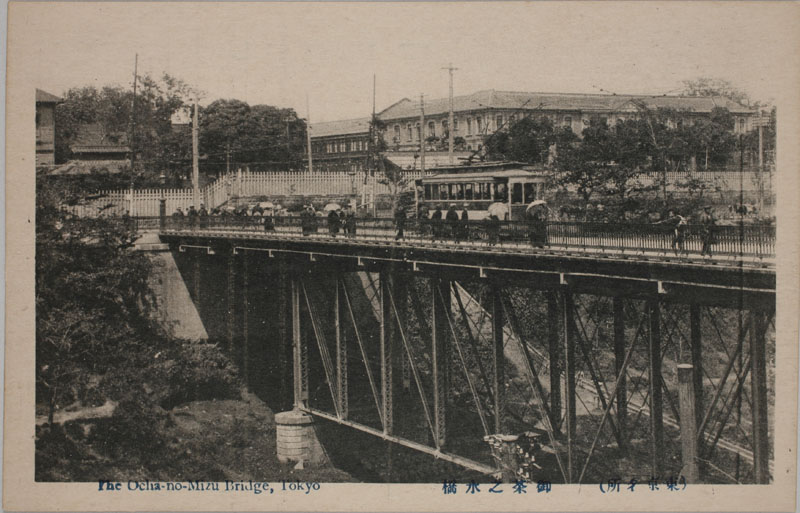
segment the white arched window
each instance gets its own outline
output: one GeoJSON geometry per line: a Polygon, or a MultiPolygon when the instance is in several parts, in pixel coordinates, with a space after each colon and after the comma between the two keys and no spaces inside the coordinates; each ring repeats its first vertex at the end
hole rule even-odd
{"type": "Polygon", "coordinates": [[[436,135],[435,122],[433,121],[429,121],[428,126],[428,137],[432,137],[436,135]]]}
{"type": "Polygon", "coordinates": [[[472,118],[467,118],[466,122],[467,126],[467,135],[471,135],[472,133],[472,118]]]}
{"type": "Polygon", "coordinates": [[[393,128],[394,130],[394,142],[400,142],[401,129],[399,124],[395,124],[393,128]]]}
{"type": "Polygon", "coordinates": [[[407,127],[407,141],[410,142],[413,140],[413,131],[411,123],[408,123],[406,129],[407,127]]]}

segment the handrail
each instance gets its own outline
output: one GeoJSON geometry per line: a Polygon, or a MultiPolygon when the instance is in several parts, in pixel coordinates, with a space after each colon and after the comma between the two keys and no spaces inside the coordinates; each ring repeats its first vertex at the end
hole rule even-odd
{"type": "MultiPolygon", "coordinates": [[[[580,222],[474,221],[457,221],[418,219],[408,219],[403,222],[404,239],[435,242],[439,244],[457,246],[462,243],[477,243],[489,246],[526,246],[637,253],[652,252],[682,256],[702,254],[706,242],[712,255],[719,255],[763,258],[775,256],[775,225],[715,225],[709,228],[703,225],[686,225],[682,237],[677,238],[674,226],[663,224],[580,222]]],[[[272,216],[225,216],[168,217],[164,219],[163,232],[243,231],[286,236],[335,236],[341,240],[366,238],[395,240],[397,231],[396,221],[388,218],[354,218],[331,226],[326,217],[272,216]]]]}

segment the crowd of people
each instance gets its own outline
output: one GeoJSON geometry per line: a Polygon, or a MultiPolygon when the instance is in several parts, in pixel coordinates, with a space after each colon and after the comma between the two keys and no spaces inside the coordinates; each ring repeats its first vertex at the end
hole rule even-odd
{"type": "MultiPolygon", "coordinates": [[[[499,243],[501,230],[501,219],[491,211],[480,223],[470,223],[468,204],[464,203],[459,212],[457,203],[450,203],[446,211],[442,211],[442,205],[435,205],[433,213],[423,204],[417,214],[419,235],[438,241],[450,240],[456,243],[470,240],[478,235],[470,230],[479,230],[485,234],[486,242],[491,246],[499,243]]],[[[337,237],[341,232],[346,237],[354,237],[357,231],[356,210],[351,206],[340,207],[330,203],[323,212],[317,212],[311,204],[303,205],[299,215],[302,235],[307,236],[318,232],[325,226],[330,237],[337,237]]],[[[223,209],[216,208],[209,211],[202,203],[198,210],[191,205],[185,213],[179,206],[171,216],[175,218],[188,218],[191,226],[208,227],[208,218],[214,216],[260,216],[265,231],[275,231],[275,214],[287,215],[280,205],[267,209],[254,205],[223,209]]],[[[517,225],[523,228],[532,247],[541,248],[548,246],[548,224],[550,210],[543,203],[527,209],[522,222],[517,225]]],[[[669,226],[672,232],[671,248],[676,254],[685,253],[690,220],[675,209],[670,209],[665,217],[653,224],[669,226]]],[[[700,214],[694,218],[701,229],[698,234],[702,243],[701,255],[711,255],[716,239],[717,220],[710,206],[705,206],[700,214]]],[[[398,205],[393,213],[396,240],[404,240],[408,216],[406,209],[403,205],[398,205]]]]}

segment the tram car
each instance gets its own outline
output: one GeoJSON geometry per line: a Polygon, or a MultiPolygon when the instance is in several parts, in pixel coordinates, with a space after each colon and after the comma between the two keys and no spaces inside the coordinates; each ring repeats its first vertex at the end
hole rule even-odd
{"type": "Polygon", "coordinates": [[[417,213],[428,211],[428,218],[438,205],[445,212],[449,205],[455,203],[459,212],[467,205],[469,220],[481,220],[489,217],[490,212],[503,221],[524,219],[527,206],[534,201],[544,199],[546,176],[543,170],[530,170],[521,168],[476,172],[444,173],[427,176],[415,181],[415,200],[417,213]]]}

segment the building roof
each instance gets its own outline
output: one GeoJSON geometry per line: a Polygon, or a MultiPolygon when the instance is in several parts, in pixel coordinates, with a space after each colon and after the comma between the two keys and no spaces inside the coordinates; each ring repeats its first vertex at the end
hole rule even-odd
{"type": "MultiPolygon", "coordinates": [[[[419,170],[420,164],[420,156],[418,152],[400,152],[390,151],[382,154],[390,163],[403,170],[419,170]]],[[[426,169],[430,169],[436,167],[449,165],[449,156],[448,152],[426,152],[425,158],[426,164],[426,169]]],[[[472,152],[454,152],[454,159],[457,164],[459,160],[470,156],[472,152]]]]}
{"type": "MultiPolygon", "coordinates": [[[[455,112],[485,109],[509,109],[555,111],[617,111],[626,108],[636,108],[635,101],[643,102],[648,108],[670,108],[708,114],[715,106],[724,107],[734,113],[751,113],[755,111],[727,98],[719,97],[629,95],[521,92],[485,90],[466,95],[455,96],[453,101],[455,112]]],[[[377,114],[381,120],[388,120],[419,117],[420,113],[420,103],[405,98],[377,114]]],[[[425,114],[433,116],[449,112],[449,98],[425,100],[425,114]]]]}
{"type": "Polygon", "coordinates": [[[520,168],[515,169],[493,170],[478,171],[474,172],[450,173],[444,173],[429,175],[422,178],[422,183],[428,183],[449,180],[458,181],[472,179],[506,178],[527,177],[540,177],[544,175],[541,172],[520,168]]]}
{"type": "Polygon", "coordinates": [[[80,126],[76,139],[70,148],[73,153],[126,153],[131,151],[128,142],[127,133],[120,131],[107,131],[99,122],[80,126]]]}
{"type": "Polygon", "coordinates": [[[370,117],[360,118],[327,122],[319,122],[311,124],[309,130],[311,137],[318,137],[342,135],[365,134],[369,132],[370,117]]]}
{"type": "Polygon", "coordinates": [[[36,93],[36,103],[59,103],[63,101],[62,98],[37,88],[35,91],[36,93]]]}
{"type": "Polygon", "coordinates": [[[77,160],[68,162],[48,171],[48,176],[67,176],[97,174],[118,174],[128,167],[127,161],[114,160],[92,161],[81,161],[77,160]]]}

